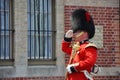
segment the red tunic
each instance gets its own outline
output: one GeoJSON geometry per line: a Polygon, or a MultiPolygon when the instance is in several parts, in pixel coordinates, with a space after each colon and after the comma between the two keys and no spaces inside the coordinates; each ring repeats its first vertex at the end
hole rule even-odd
{"type": "MultiPolygon", "coordinates": [[[[97,48],[95,46],[91,46],[85,47],[90,43],[86,42],[80,45],[80,50],[79,48],[76,52],[76,54],[72,62],[72,64],[77,63],[79,63],[79,65],[74,68],[79,72],[74,72],[70,74],[68,74],[67,79],[68,80],[88,80],[85,76],[83,72],[80,71],[87,70],[89,73],[91,70],[91,69],[95,63],[96,62],[97,54],[97,48]]],[[[62,43],[62,51],[69,55],[71,55],[72,48],[70,46],[71,42],[67,42],[63,40],[62,43]]]]}

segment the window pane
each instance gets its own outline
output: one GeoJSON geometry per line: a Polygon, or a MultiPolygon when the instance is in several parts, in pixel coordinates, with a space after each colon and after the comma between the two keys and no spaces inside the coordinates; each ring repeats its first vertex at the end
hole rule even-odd
{"type": "Polygon", "coordinates": [[[12,59],[11,46],[11,30],[12,32],[10,25],[10,0],[0,0],[0,59],[5,59],[3,60],[8,59],[12,59]]]}
{"type": "Polygon", "coordinates": [[[53,41],[52,39],[54,32],[52,28],[52,12],[51,14],[52,10],[52,6],[51,8],[52,1],[50,0],[28,0],[28,58],[31,59],[53,59],[53,41]]]}

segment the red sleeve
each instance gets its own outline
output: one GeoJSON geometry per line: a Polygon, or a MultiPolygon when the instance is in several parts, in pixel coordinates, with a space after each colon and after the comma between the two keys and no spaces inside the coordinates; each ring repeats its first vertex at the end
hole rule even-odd
{"type": "Polygon", "coordinates": [[[97,49],[93,47],[89,47],[87,48],[86,48],[84,52],[85,52],[85,60],[81,61],[79,61],[79,65],[75,66],[76,70],[78,71],[85,70],[90,68],[95,64],[97,56],[97,49]]]}
{"type": "Polygon", "coordinates": [[[70,55],[72,50],[72,48],[70,46],[71,42],[67,42],[63,40],[62,43],[62,51],[70,55]]]}

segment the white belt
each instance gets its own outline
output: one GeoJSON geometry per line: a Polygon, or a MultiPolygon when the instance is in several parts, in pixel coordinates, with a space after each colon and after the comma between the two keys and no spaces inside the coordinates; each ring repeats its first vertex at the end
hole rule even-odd
{"type": "Polygon", "coordinates": [[[86,78],[90,80],[93,80],[93,78],[91,74],[86,70],[84,70],[80,72],[83,72],[86,78]]]}
{"type": "Polygon", "coordinates": [[[99,66],[95,64],[95,67],[97,67],[97,71],[96,72],[92,72],[90,73],[86,70],[80,71],[83,72],[86,78],[90,80],[93,80],[93,75],[96,75],[98,72],[99,70],[101,73],[101,70],[99,66]]]}

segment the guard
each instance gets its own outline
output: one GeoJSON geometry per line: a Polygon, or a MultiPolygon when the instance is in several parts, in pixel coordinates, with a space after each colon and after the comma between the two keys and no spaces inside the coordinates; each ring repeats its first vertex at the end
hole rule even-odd
{"type": "Polygon", "coordinates": [[[90,14],[84,9],[79,9],[75,10],[72,14],[71,19],[71,25],[72,29],[67,31],[64,37],[64,40],[62,42],[62,51],[69,55],[70,55],[70,59],[68,64],[66,68],[67,72],[66,75],[65,80],[93,80],[93,78],[89,75],[93,66],[95,65],[97,57],[97,49],[95,45],[88,40],[92,38],[93,38],[95,33],[95,29],[93,20],[90,14]]]}

